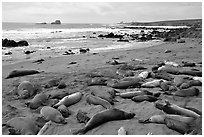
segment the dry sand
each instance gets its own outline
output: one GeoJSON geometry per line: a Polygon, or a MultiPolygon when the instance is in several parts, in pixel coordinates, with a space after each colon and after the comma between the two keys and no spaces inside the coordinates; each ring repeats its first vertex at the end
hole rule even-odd
{"type": "MultiPolygon", "coordinates": [[[[141,65],[148,68],[150,72],[153,65],[165,60],[173,61],[179,64],[183,61],[196,62],[202,62],[202,50],[201,39],[186,39],[186,43],[166,43],[159,45],[141,49],[131,49],[120,51],[103,52],[96,54],[91,53],[76,55],[53,58],[46,58],[45,61],[40,64],[32,63],[32,61],[28,61],[15,64],[2,66],[2,123],[6,123],[11,118],[19,116],[30,116],[34,117],[39,115],[40,108],[36,110],[31,110],[25,106],[25,102],[32,99],[23,99],[15,100],[13,95],[8,93],[11,91],[23,80],[28,80],[37,85],[42,85],[51,79],[56,78],[61,78],[66,83],[67,87],[64,89],[56,89],[56,87],[45,89],[41,89],[47,93],[51,92],[64,91],[71,93],[82,91],[88,91],[87,82],[90,78],[86,74],[92,71],[103,71],[108,76],[114,75],[119,65],[111,65],[105,62],[112,60],[112,58],[119,58],[119,62],[126,62],[137,65],[141,65]],[[14,78],[8,79],[4,79],[13,69],[33,69],[42,71],[46,71],[39,74],[14,78]],[[167,49],[172,51],[169,53],[163,53],[167,49]],[[78,62],[75,64],[68,64],[72,62],[78,62]]],[[[133,112],[137,115],[131,120],[115,121],[106,123],[86,133],[86,134],[99,135],[116,135],[119,128],[122,126],[126,129],[128,134],[133,135],[145,135],[150,132],[156,135],[179,135],[180,133],[172,130],[161,124],[145,124],[138,123],[138,119],[145,119],[150,117],[150,116],[163,113],[162,111],[155,108],[154,103],[147,102],[137,103],[134,102],[129,99],[123,99],[119,97],[115,97],[119,102],[115,103],[114,107],[129,112],[133,112]]],[[[78,103],[67,108],[71,111],[71,115],[65,119],[69,122],[65,125],[63,125],[52,123],[51,125],[44,134],[62,134],[66,135],[71,134],[70,129],[77,129],[83,127],[84,125],[77,122],[76,117],[76,112],[80,109],[86,112],[89,117],[105,109],[101,106],[96,106],[87,104],[83,97],[82,100],[78,103]]],[[[197,109],[202,110],[202,98],[201,95],[198,97],[190,97],[187,105],[197,109]]],[[[167,99],[171,102],[178,105],[183,105],[186,99],[181,97],[178,97],[174,100],[172,96],[162,95],[162,98],[167,99]]],[[[159,88],[151,88],[147,90],[155,92],[159,91],[159,88]]],[[[2,129],[3,134],[8,134],[7,127],[2,129]]],[[[202,65],[194,67],[197,69],[202,70],[202,65]]],[[[137,75],[141,72],[141,70],[133,72],[137,75]]],[[[202,91],[202,87],[198,87],[200,91],[202,91]]]]}

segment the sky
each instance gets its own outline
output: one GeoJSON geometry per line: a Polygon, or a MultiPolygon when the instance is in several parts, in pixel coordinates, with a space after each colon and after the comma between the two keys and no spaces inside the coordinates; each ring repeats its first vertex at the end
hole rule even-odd
{"type": "Polygon", "coordinates": [[[61,20],[62,23],[117,23],[122,21],[126,22],[130,22],[135,21],[141,22],[160,21],[165,20],[188,19],[202,19],[202,3],[200,2],[151,2],[153,3],[147,2],[95,2],[97,3],[91,2],[2,2],[2,22],[29,22],[33,23],[40,22],[45,22],[49,23],[54,21],[57,19],[61,20]]]}

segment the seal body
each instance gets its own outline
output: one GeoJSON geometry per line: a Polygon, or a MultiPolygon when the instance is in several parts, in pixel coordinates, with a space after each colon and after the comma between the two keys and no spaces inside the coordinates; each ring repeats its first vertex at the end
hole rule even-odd
{"type": "Polygon", "coordinates": [[[70,111],[68,109],[65,105],[60,105],[57,109],[62,115],[62,116],[66,118],[70,115],[70,111]]]}
{"type": "Polygon", "coordinates": [[[17,92],[20,97],[25,99],[33,95],[35,91],[34,86],[31,82],[27,81],[22,81],[24,82],[21,82],[17,89],[17,92]]]}
{"type": "Polygon", "coordinates": [[[40,111],[40,113],[48,122],[50,120],[56,123],[60,123],[65,124],[67,123],[60,112],[57,110],[53,108],[48,106],[44,106],[40,111]]]}
{"type": "Polygon", "coordinates": [[[27,103],[28,107],[30,107],[32,109],[36,109],[42,105],[43,105],[47,102],[48,98],[46,94],[42,93],[40,93],[36,95],[35,96],[31,101],[27,103]]]}
{"type": "Polygon", "coordinates": [[[190,88],[178,90],[172,95],[183,97],[194,96],[198,96],[199,94],[199,89],[195,88],[196,87],[192,87],[190,88]]]}
{"type": "Polygon", "coordinates": [[[146,79],[149,75],[149,72],[148,71],[144,71],[142,72],[137,76],[140,78],[146,79]]]}
{"type": "Polygon", "coordinates": [[[78,92],[77,92],[75,93],[74,93],[70,95],[66,96],[60,100],[57,104],[54,105],[54,107],[57,107],[61,105],[65,105],[67,107],[72,105],[80,101],[82,96],[82,93],[78,92]]]}
{"type": "Polygon", "coordinates": [[[7,122],[7,126],[8,125],[12,127],[19,132],[20,132],[21,135],[36,135],[38,130],[36,125],[35,124],[34,120],[28,117],[15,117],[13,118],[7,122]]]}
{"type": "Polygon", "coordinates": [[[174,104],[172,104],[168,102],[165,102],[167,103],[163,106],[162,110],[167,113],[170,114],[183,115],[184,116],[197,118],[201,116],[200,115],[193,111],[180,107],[174,104]]]}
{"type": "Polygon", "coordinates": [[[76,131],[77,132],[73,132],[73,134],[84,134],[88,131],[96,127],[97,127],[102,124],[110,121],[121,120],[130,119],[134,117],[136,115],[133,113],[128,113],[118,109],[114,108],[115,109],[111,109],[100,112],[93,116],[88,122],[85,126],[85,127],[81,129],[76,131]]]}
{"type": "Polygon", "coordinates": [[[123,79],[117,83],[113,84],[112,87],[112,88],[119,89],[126,89],[130,87],[139,87],[141,84],[141,82],[139,78],[135,79],[131,79],[127,78],[128,79],[123,79]]]}
{"type": "Polygon", "coordinates": [[[141,85],[141,87],[150,88],[152,88],[160,86],[160,83],[164,80],[152,80],[154,81],[150,81],[145,83],[141,85]]]}
{"type": "Polygon", "coordinates": [[[86,99],[87,103],[96,105],[100,105],[107,109],[113,108],[112,107],[112,105],[107,101],[103,99],[96,96],[94,96],[90,94],[88,94],[87,96],[86,94],[86,99]]]}
{"type": "Polygon", "coordinates": [[[127,92],[119,93],[117,95],[123,98],[127,98],[131,99],[132,98],[135,96],[142,95],[146,95],[146,93],[142,91],[131,91],[127,92]]]}
{"type": "Polygon", "coordinates": [[[36,74],[41,72],[34,70],[13,70],[13,71],[9,73],[9,74],[6,78],[6,79],[16,77],[22,76],[36,74]]]}
{"type": "Polygon", "coordinates": [[[159,99],[151,95],[139,95],[141,96],[136,96],[132,98],[132,101],[137,102],[141,102],[146,101],[153,102],[158,100],[159,99]]]}

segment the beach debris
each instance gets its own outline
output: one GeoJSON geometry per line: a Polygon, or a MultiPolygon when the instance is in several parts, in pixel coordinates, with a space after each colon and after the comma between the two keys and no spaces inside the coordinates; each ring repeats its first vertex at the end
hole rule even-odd
{"type": "Polygon", "coordinates": [[[68,65],[78,64],[76,63],[78,62],[72,61],[74,62],[70,62],[68,65]]]}
{"type": "Polygon", "coordinates": [[[124,127],[120,127],[120,129],[118,131],[118,135],[127,135],[127,132],[124,127]]]}
{"type": "Polygon", "coordinates": [[[33,70],[13,70],[13,72],[12,70],[6,78],[7,79],[17,77],[28,75],[31,75],[41,73],[39,71],[33,70]]]}
{"type": "Polygon", "coordinates": [[[40,113],[46,121],[50,121],[50,120],[56,123],[65,124],[67,123],[65,119],[60,112],[56,109],[49,106],[45,106],[41,108],[40,113]]]}
{"type": "Polygon", "coordinates": [[[87,113],[82,111],[83,110],[78,110],[76,117],[78,122],[81,123],[85,123],[86,124],[90,119],[87,115],[87,113]]]}
{"type": "Polygon", "coordinates": [[[172,51],[170,50],[165,50],[164,53],[170,53],[172,51]]]}
{"type": "Polygon", "coordinates": [[[39,64],[43,62],[44,61],[46,61],[44,59],[40,59],[32,62],[33,63],[38,63],[39,64]]]}
{"type": "Polygon", "coordinates": [[[36,135],[38,131],[38,129],[33,119],[29,117],[15,117],[13,118],[8,121],[6,121],[8,122],[4,125],[7,126],[10,133],[8,134],[11,135],[36,135]]]}

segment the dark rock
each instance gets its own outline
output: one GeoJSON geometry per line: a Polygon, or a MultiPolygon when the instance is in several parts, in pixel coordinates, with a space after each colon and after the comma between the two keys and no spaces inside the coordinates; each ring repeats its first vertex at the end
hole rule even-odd
{"type": "Polygon", "coordinates": [[[23,40],[18,42],[17,41],[18,46],[28,46],[29,45],[27,41],[23,40]]]}
{"type": "Polygon", "coordinates": [[[36,52],[37,51],[24,51],[24,53],[28,55],[29,54],[36,52]]]}
{"type": "Polygon", "coordinates": [[[8,52],[6,52],[5,55],[11,55],[13,53],[10,51],[8,52]]]}
{"type": "Polygon", "coordinates": [[[90,49],[89,48],[85,49],[81,48],[79,50],[80,53],[86,53],[90,51],[90,49]]]}
{"type": "Polygon", "coordinates": [[[51,22],[51,24],[61,24],[61,21],[59,20],[54,21],[56,22],[51,22]]]}
{"type": "Polygon", "coordinates": [[[172,51],[170,50],[165,50],[165,53],[170,53],[172,51]]]}

